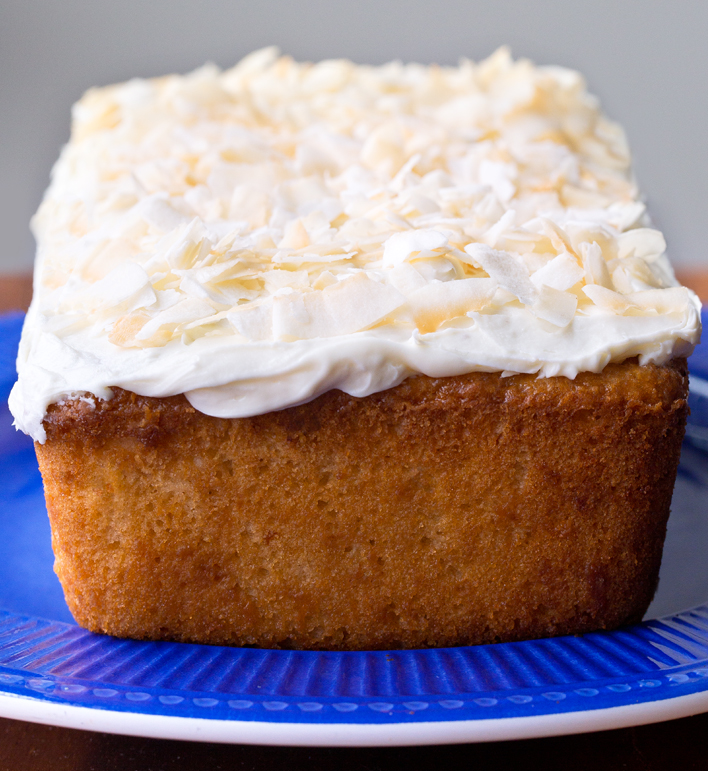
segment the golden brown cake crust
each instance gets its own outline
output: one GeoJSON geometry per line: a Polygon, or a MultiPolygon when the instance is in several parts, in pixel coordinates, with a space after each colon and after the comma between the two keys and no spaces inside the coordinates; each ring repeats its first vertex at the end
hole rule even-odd
{"type": "Polygon", "coordinates": [[[334,390],[306,405],[250,418],[218,420],[195,411],[183,396],[152,398],[117,389],[111,401],[72,401],[50,407],[45,420],[47,444],[37,446],[52,526],[57,571],[76,621],[89,629],[126,637],[282,647],[345,649],[440,646],[507,641],[615,627],[641,618],[654,593],[687,410],[688,374],[683,358],[665,366],[609,365],[601,374],[583,373],[574,380],[479,373],[440,379],[414,376],[395,388],[361,399],[334,390]]]}

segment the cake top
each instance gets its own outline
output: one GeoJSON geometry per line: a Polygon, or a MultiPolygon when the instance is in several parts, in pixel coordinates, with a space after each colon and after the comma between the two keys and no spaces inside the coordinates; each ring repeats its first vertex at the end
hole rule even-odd
{"type": "Polygon", "coordinates": [[[41,441],[47,404],[85,392],[109,399],[111,385],[157,397],[185,392],[194,406],[209,414],[237,417],[302,403],[335,386],[357,396],[388,388],[415,372],[438,376],[481,370],[569,376],[633,356],[658,363],[689,352],[699,337],[700,318],[696,296],[675,282],[661,233],[651,228],[631,174],[628,149],[622,129],[603,116],[578,72],[513,60],[504,48],[479,65],[463,60],[457,68],[398,64],[364,68],[343,60],[302,65],[268,48],[250,55],[228,72],[209,65],[189,75],[143,80],[89,91],[75,107],[71,140],[53,171],[52,183],[32,224],[39,243],[35,294],[18,360],[20,380],[10,401],[18,425],[41,441]]]}

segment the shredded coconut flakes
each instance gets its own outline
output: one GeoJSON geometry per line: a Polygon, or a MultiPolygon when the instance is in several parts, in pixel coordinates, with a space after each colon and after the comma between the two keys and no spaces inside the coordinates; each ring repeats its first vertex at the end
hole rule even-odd
{"type": "Polygon", "coordinates": [[[44,268],[40,292],[46,317],[91,312],[88,320],[116,346],[148,348],[207,335],[236,335],[250,341],[307,339],[350,334],[381,325],[400,325],[425,334],[470,315],[514,303],[537,319],[564,329],[580,313],[649,314],[679,311],[691,298],[675,286],[661,233],[650,228],[630,172],[630,161],[622,129],[604,117],[577,72],[512,60],[505,48],[478,65],[464,59],[456,69],[392,63],[381,67],[356,66],[345,60],[302,65],[265,48],[224,73],[209,65],[183,77],[140,80],[88,92],[75,107],[72,138],[55,170],[52,185],[33,223],[44,268]]]}

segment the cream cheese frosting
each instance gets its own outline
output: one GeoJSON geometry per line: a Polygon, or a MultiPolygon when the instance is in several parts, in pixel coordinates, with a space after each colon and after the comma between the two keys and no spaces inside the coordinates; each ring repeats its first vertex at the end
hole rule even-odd
{"type": "Polygon", "coordinates": [[[302,65],[267,48],[250,55],[227,72],[208,65],[188,75],[130,82],[88,92],[74,108],[72,136],[54,169],[51,184],[32,224],[38,244],[34,297],[23,332],[10,406],[17,426],[41,443],[46,439],[42,424],[48,405],[70,398],[109,399],[115,386],[156,398],[183,393],[197,410],[219,417],[245,417],[304,403],[333,388],[361,397],[394,386],[413,373],[445,377],[479,370],[572,377],[630,357],[659,364],[690,353],[700,336],[700,305],[695,295],[675,281],[661,232],[652,229],[631,174],[624,132],[603,115],[578,72],[513,60],[505,48],[479,64],[464,60],[455,68],[399,64],[365,68],[343,60],[302,65]]]}

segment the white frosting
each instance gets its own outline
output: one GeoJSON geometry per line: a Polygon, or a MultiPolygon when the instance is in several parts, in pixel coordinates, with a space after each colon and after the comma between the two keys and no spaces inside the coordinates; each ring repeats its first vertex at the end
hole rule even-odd
{"type": "Polygon", "coordinates": [[[48,405],[68,398],[111,398],[111,385],[156,397],[183,393],[201,412],[222,417],[248,416],[303,403],[334,387],[360,397],[391,387],[415,372],[444,377],[479,370],[572,377],[633,356],[659,363],[690,353],[700,334],[700,305],[695,295],[675,282],[661,233],[651,229],[633,181],[624,133],[602,115],[577,72],[513,61],[504,48],[480,65],[464,60],[457,69],[395,64],[361,68],[343,60],[301,65],[268,49],[254,53],[228,72],[207,66],[187,76],[133,82],[88,92],[75,108],[72,138],[55,167],[51,185],[33,222],[38,244],[35,290],[18,357],[19,379],[9,399],[17,426],[41,442],[45,439],[42,423],[48,405]]]}

